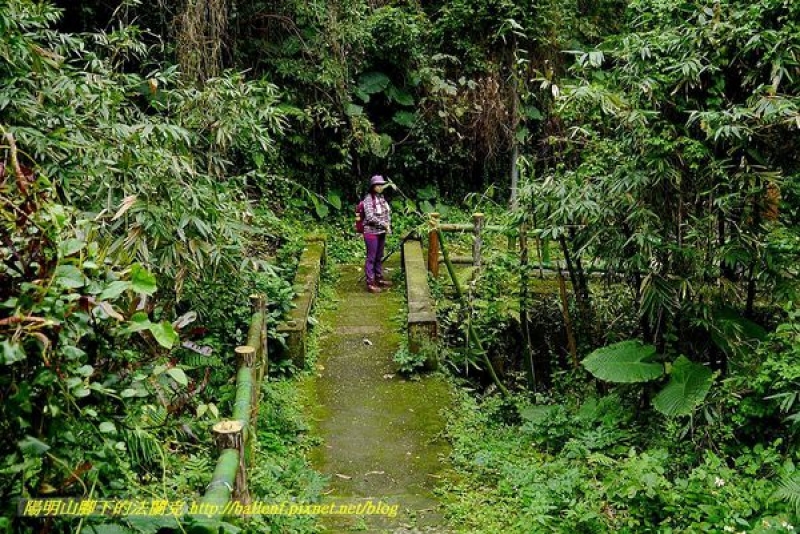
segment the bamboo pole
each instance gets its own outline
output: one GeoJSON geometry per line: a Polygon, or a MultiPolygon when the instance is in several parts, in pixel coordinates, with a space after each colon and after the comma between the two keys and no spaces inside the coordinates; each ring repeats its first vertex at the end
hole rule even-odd
{"type": "Polygon", "coordinates": [[[438,228],[442,232],[447,232],[470,231],[474,231],[474,225],[470,223],[441,223],[438,228]]]}
{"type": "Polygon", "coordinates": [[[481,267],[482,259],[481,255],[482,243],[482,233],[484,221],[484,213],[474,213],[473,216],[473,265],[478,271],[481,267]]]}
{"type": "Polygon", "coordinates": [[[439,236],[438,232],[440,213],[430,213],[430,224],[431,230],[429,231],[428,242],[428,270],[434,278],[437,278],[439,274],[439,236]]]}
{"type": "Polygon", "coordinates": [[[232,419],[215,424],[212,428],[213,439],[219,452],[216,466],[212,478],[202,498],[202,503],[223,506],[233,498],[245,504],[250,503],[250,498],[247,479],[247,458],[252,465],[253,459],[255,428],[260,390],[260,379],[266,371],[267,356],[266,335],[266,299],[261,295],[251,295],[250,299],[254,310],[249,329],[247,345],[238,346],[235,350],[238,369],[236,376],[236,392],[233,408],[232,419]]]}
{"type": "Polygon", "coordinates": [[[529,326],[528,311],[528,282],[529,274],[528,270],[529,256],[529,249],[527,239],[527,227],[524,222],[520,227],[519,231],[520,259],[520,320],[524,344],[523,351],[526,372],[529,384],[532,390],[536,390],[536,371],[533,359],[533,353],[529,326]]]}
{"type": "Polygon", "coordinates": [[[233,419],[241,421],[245,423],[249,422],[251,413],[251,403],[253,384],[253,372],[251,368],[244,366],[238,369],[236,383],[236,394],[233,407],[233,419]]]}
{"type": "MultiPolygon", "coordinates": [[[[473,265],[473,260],[475,259],[471,256],[466,256],[456,255],[449,257],[450,261],[455,264],[462,264],[473,265]]],[[[441,253],[438,259],[439,263],[444,263],[444,257],[441,253]]]]}
{"type": "MultiPolygon", "coordinates": [[[[495,384],[504,396],[508,396],[509,392],[499,379],[484,349],[481,341],[470,321],[468,329],[468,333],[471,339],[473,339],[492,379],[495,384]]],[[[464,305],[464,294],[455,272],[453,265],[450,261],[444,241],[441,232],[437,230],[439,234],[439,240],[445,264],[452,280],[458,297],[460,302],[464,305]]]]}
{"type": "Polygon", "coordinates": [[[249,326],[247,340],[246,344],[258,350],[258,353],[255,357],[255,363],[259,362],[261,358],[260,350],[262,345],[261,335],[261,331],[263,320],[263,314],[260,312],[256,312],[252,314],[249,326]]]}
{"type": "MultiPolygon", "coordinates": [[[[254,384],[251,409],[250,437],[251,441],[255,441],[257,435],[256,431],[259,414],[259,407],[263,392],[262,388],[264,380],[268,373],[267,320],[266,310],[267,306],[266,297],[261,294],[251,294],[250,298],[253,314],[248,335],[248,345],[256,347],[254,374],[254,384]]],[[[255,447],[251,444],[249,448],[250,454],[248,460],[250,466],[254,465],[255,459],[255,447]]]]}
{"type": "Polygon", "coordinates": [[[254,429],[251,427],[252,415],[252,401],[255,387],[254,380],[254,374],[251,367],[243,366],[237,371],[236,388],[236,393],[233,408],[232,418],[245,424],[245,442],[248,458],[253,448],[254,429]]]}
{"type": "Polygon", "coordinates": [[[567,297],[565,281],[559,266],[556,272],[558,282],[562,308],[562,314],[564,319],[566,331],[569,352],[572,358],[573,368],[578,369],[577,350],[571,318],[569,312],[569,307],[567,297]]]}
{"type": "MultiPolygon", "coordinates": [[[[474,223],[441,223],[438,228],[443,232],[474,232],[474,223]]],[[[504,232],[508,230],[508,228],[502,225],[498,225],[484,224],[483,230],[494,232],[504,232]]]]}
{"type": "Polygon", "coordinates": [[[236,474],[239,464],[239,451],[236,449],[225,449],[221,451],[211,480],[207,487],[201,502],[204,504],[213,504],[221,506],[229,502],[234,489],[236,474]]]}

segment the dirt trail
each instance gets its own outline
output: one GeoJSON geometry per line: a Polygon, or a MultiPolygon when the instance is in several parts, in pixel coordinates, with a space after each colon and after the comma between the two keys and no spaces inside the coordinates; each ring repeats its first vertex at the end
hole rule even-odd
{"type": "MultiPolygon", "coordinates": [[[[450,401],[449,387],[440,377],[429,376],[413,381],[404,379],[396,374],[392,357],[400,345],[401,337],[397,324],[404,305],[403,286],[375,295],[366,293],[360,280],[361,270],[357,265],[338,266],[337,307],[323,314],[319,321],[329,327],[320,337],[317,376],[307,383],[309,409],[316,433],[324,441],[311,455],[315,468],[332,477],[325,503],[362,502],[367,499],[399,506],[396,518],[379,515],[325,517],[323,522],[330,532],[444,532],[439,504],[432,493],[443,468],[443,459],[450,450],[442,436],[444,420],[440,412],[450,401]]],[[[390,274],[400,269],[398,263],[389,263],[390,274]]]]}

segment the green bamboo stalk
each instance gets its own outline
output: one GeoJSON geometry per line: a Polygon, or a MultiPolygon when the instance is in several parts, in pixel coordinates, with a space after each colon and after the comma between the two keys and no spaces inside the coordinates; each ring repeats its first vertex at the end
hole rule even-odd
{"type": "MultiPolygon", "coordinates": [[[[203,497],[202,502],[207,503],[225,505],[230,499],[235,483],[237,471],[240,467],[240,455],[237,449],[225,449],[220,455],[211,481],[206,492],[203,497]]],[[[250,432],[249,424],[253,386],[253,372],[250,367],[242,366],[237,373],[237,386],[233,412],[233,419],[242,422],[244,426],[242,438],[248,443],[248,436],[250,432]]]]}
{"type": "Polygon", "coordinates": [[[256,349],[256,360],[259,361],[261,354],[261,331],[263,323],[263,314],[260,312],[255,312],[252,316],[249,327],[247,340],[246,344],[256,349]]]}
{"type": "MultiPolygon", "coordinates": [[[[258,400],[257,395],[263,363],[266,356],[264,352],[265,342],[266,314],[262,309],[253,314],[248,332],[247,345],[255,349],[255,369],[245,364],[239,366],[236,377],[236,391],[233,408],[232,419],[242,423],[242,438],[245,450],[226,448],[220,454],[211,480],[201,500],[202,503],[223,506],[230,501],[237,482],[237,474],[246,475],[246,458],[252,458],[252,443],[255,427],[251,419],[258,400]]],[[[216,532],[214,525],[199,525],[199,531],[216,532]]]]}
{"type": "Polygon", "coordinates": [[[236,394],[233,409],[233,419],[244,423],[246,430],[250,425],[251,406],[253,387],[253,371],[250,367],[242,366],[237,373],[236,388],[236,394]]]}
{"type": "Polygon", "coordinates": [[[252,316],[248,333],[247,341],[247,345],[254,347],[256,352],[253,374],[253,383],[250,416],[250,420],[245,447],[248,452],[248,461],[249,465],[253,465],[254,459],[254,451],[253,442],[256,438],[256,428],[258,416],[258,412],[261,396],[261,388],[262,382],[266,373],[267,362],[266,347],[266,313],[262,311],[256,311],[252,316]]]}
{"type": "MultiPolygon", "coordinates": [[[[508,396],[509,393],[507,389],[498,378],[485,350],[484,350],[482,342],[470,321],[468,329],[469,336],[474,342],[482,358],[493,381],[504,396],[508,396]]],[[[463,290],[457,277],[448,253],[441,231],[437,229],[439,240],[440,249],[449,274],[453,282],[458,298],[462,305],[465,305],[463,290]]]]}
{"type": "Polygon", "coordinates": [[[220,455],[213,475],[201,502],[205,504],[212,504],[223,506],[229,502],[234,487],[236,474],[239,464],[239,451],[235,449],[225,449],[220,455]]]}

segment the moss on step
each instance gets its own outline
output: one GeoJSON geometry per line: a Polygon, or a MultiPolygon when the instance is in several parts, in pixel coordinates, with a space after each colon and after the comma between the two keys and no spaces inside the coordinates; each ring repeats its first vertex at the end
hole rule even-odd
{"type": "MultiPolygon", "coordinates": [[[[398,517],[364,517],[371,532],[391,529],[401,524],[436,525],[442,522],[432,490],[443,467],[443,460],[449,452],[449,446],[442,437],[445,421],[441,411],[451,403],[450,386],[439,376],[425,376],[418,380],[406,380],[396,374],[392,356],[400,346],[401,336],[393,325],[393,319],[404,308],[402,288],[373,295],[365,293],[360,280],[361,270],[356,266],[341,266],[337,286],[338,308],[324,313],[319,320],[330,328],[321,338],[317,375],[305,381],[305,394],[317,435],[322,438],[322,444],[313,451],[312,460],[316,468],[331,477],[329,499],[371,498],[399,505],[401,512],[398,517]]],[[[337,532],[354,525],[359,518],[328,517],[325,524],[337,532]]]]}

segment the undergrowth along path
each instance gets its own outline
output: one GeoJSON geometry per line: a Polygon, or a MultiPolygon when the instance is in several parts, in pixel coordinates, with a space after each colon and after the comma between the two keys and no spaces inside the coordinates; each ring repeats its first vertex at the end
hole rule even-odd
{"type": "MultiPolygon", "coordinates": [[[[448,384],[439,376],[424,376],[417,380],[408,380],[397,374],[392,357],[401,345],[402,335],[399,322],[404,316],[404,300],[402,284],[396,279],[394,289],[377,294],[368,294],[361,279],[362,267],[354,265],[333,266],[336,273],[335,293],[336,304],[323,311],[319,319],[323,329],[319,339],[319,354],[314,375],[306,383],[307,403],[315,432],[323,442],[312,452],[312,461],[316,469],[331,477],[325,500],[330,503],[362,502],[369,500],[397,506],[397,515],[325,516],[322,521],[330,533],[357,530],[376,532],[445,532],[440,505],[432,491],[442,475],[449,447],[443,435],[445,421],[441,412],[452,400],[448,384]]],[[[396,259],[387,265],[390,274],[400,270],[396,259]]]]}

